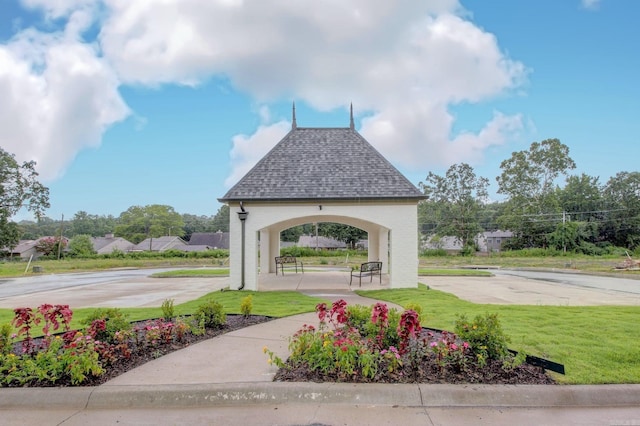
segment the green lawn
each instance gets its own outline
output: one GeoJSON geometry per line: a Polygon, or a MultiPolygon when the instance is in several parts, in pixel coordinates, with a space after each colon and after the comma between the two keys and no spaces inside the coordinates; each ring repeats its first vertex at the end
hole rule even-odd
{"type": "Polygon", "coordinates": [[[559,382],[570,384],[640,383],[640,328],[637,324],[640,317],[640,307],[614,306],[582,307],[518,305],[496,305],[476,304],[462,300],[453,295],[421,286],[416,289],[357,291],[362,296],[388,301],[404,306],[410,303],[417,303],[423,308],[424,326],[452,330],[458,315],[464,314],[471,319],[479,314],[497,313],[505,331],[511,339],[510,348],[557,362],[565,365],[566,375],[553,375],[559,382]]]}
{"type": "MultiPolygon", "coordinates": [[[[174,305],[175,315],[189,315],[195,312],[200,304],[208,300],[212,299],[222,304],[227,314],[241,314],[240,308],[241,300],[248,295],[252,295],[252,314],[276,317],[284,317],[314,311],[317,304],[323,302],[331,302],[328,300],[304,295],[298,292],[290,291],[256,292],[244,291],[215,291],[199,298],[182,304],[174,305]]],[[[162,317],[162,308],[156,308],[120,308],[122,312],[127,314],[129,321],[135,321],[162,317]]],[[[82,328],[82,322],[95,308],[86,308],[74,309],[70,306],[74,313],[72,323],[72,328],[82,328]]],[[[14,315],[12,309],[0,309],[0,324],[10,323],[14,315]]],[[[41,326],[35,326],[35,330],[41,334],[41,326]]]]}

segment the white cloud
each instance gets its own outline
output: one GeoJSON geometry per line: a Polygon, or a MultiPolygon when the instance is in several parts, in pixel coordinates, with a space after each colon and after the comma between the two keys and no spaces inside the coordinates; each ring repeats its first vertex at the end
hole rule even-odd
{"type": "Polygon", "coordinates": [[[261,125],[255,133],[249,136],[245,135],[237,135],[233,137],[233,147],[231,151],[232,173],[225,181],[225,187],[230,187],[236,183],[264,156],[291,130],[291,123],[286,121],[282,121],[269,125],[261,125]]]}
{"type": "Polygon", "coordinates": [[[590,10],[596,10],[600,7],[601,0],[582,0],[581,3],[583,8],[590,10]]]}
{"type": "Polygon", "coordinates": [[[105,61],[97,56],[95,46],[77,41],[75,31],[82,27],[80,15],[73,14],[65,31],[51,34],[46,34],[30,29],[17,34],[9,43],[0,45],[0,145],[21,161],[36,160],[37,168],[43,181],[50,181],[61,175],[82,148],[98,146],[107,127],[127,116],[128,109],[118,92],[119,83],[113,71],[105,61]]]}
{"type": "Polygon", "coordinates": [[[99,5],[100,1],[98,0],[21,0],[22,4],[29,8],[36,9],[42,9],[45,13],[46,19],[56,19],[62,17],[66,17],[77,11],[82,10],[94,9],[99,5]]]}
{"type": "Polygon", "coordinates": [[[292,98],[324,111],[354,103],[356,113],[365,111],[361,132],[379,149],[397,164],[418,168],[460,161],[479,162],[488,147],[505,143],[522,125],[522,117],[496,114],[478,134],[452,135],[454,117],[449,112],[450,105],[482,102],[520,87],[526,77],[527,69],[501,52],[496,37],[471,23],[457,0],[337,0],[317,1],[264,0],[248,2],[241,0],[167,0],[159,1],[101,0],[22,0],[27,6],[42,8],[50,19],[67,18],[65,34],[58,37],[22,37],[22,48],[2,46],[14,72],[15,86],[23,93],[2,105],[11,110],[23,99],[31,99],[36,106],[14,128],[18,136],[27,135],[34,153],[47,151],[56,165],[47,166],[49,176],[57,175],[81,147],[98,144],[103,129],[128,114],[117,90],[119,84],[159,85],[165,83],[195,85],[213,75],[226,77],[236,88],[255,98],[262,125],[252,136],[236,135],[231,153],[233,170],[226,184],[235,181],[287,132],[285,122],[270,125],[269,102],[292,98]],[[94,44],[80,43],[76,36],[93,23],[101,28],[94,44]],[[81,74],[83,84],[71,84],[70,76],[74,72],[81,74]],[[39,131],[32,121],[45,122],[46,131],[39,131]],[[54,148],[52,132],[65,149],[54,148]],[[84,118],[81,123],[71,118],[75,113],[84,118]]]}

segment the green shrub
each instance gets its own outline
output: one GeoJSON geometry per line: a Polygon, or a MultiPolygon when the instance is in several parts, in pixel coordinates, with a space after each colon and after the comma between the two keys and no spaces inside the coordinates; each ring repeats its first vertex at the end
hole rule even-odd
{"type": "Polygon", "coordinates": [[[94,250],[90,235],[75,235],[70,241],[68,247],[68,252],[71,257],[86,258],[92,258],[96,256],[96,251],[94,250]]]}
{"type": "Polygon", "coordinates": [[[366,256],[368,251],[358,250],[325,250],[327,249],[319,250],[315,250],[314,248],[306,247],[290,246],[292,247],[285,247],[280,249],[280,255],[283,256],[308,257],[330,257],[345,256],[349,255],[350,257],[355,256],[366,256]]]}
{"type": "Polygon", "coordinates": [[[226,315],[224,312],[222,304],[219,303],[214,300],[209,300],[198,307],[196,311],[196,317],[201,316],[204,322],[204,327],[215,328],[219,328],[223,326],[226,322],[226,315]]]}
{"type": "Polygon", "coordinates": [[[13,329],[11,325],[7,323],[3,323],[0,327],[0,354],[5,355],[9,354],[12,350],[12,341],[11,337],[13,329]]]}
{"type": "Polygon", "coordinates": [[[416,303],[411,302],[411,303],[406,304],[405,309],[406,310],[412,310],[416,312],[417,313],[421,323],[425,323],[425,319],[423,316],[423,311],[422,306],[416,303]]]}
{"type": "Polygon", "coordinates": [[[250,316],[252,311],[253,306],[252,303],[252,296],[253,295],[249,294],[241,300],[240,309],[240,310],[242,314],[245,318],[250,316]]]}
{"type": "Polygon", "coordinates": [[[125,314],[117,308],[99,308],[90,313],[82,322],[84,326],[89,326],[96,320],[105,320],[105,330],[99,331],[95,337],[96,340],[103,341],[110,343],[116,343],[115,334],[120,331],[129,331],[132,327],[130,322],[125,314]]]}
{"type": "Polygon", "coordinates": [[[470,256],[474,256],[477,251],[477,247],[473,244],[468,244],[461,249],[459,254],[466,257],[470,256]]]}
{"type": "Polygon", "coordinates": [[[478,315],[470,322],[465,315],[459,315],[455,325],[455,331],[459,338],[469,343],[471,351],[474,353],[478,362],[482,365],[489,359],[502,360],[506,360],[510,354],[507,346],[509,339],[504,332],[498,318],[498,314],[485,314],[484,316],[478,315]]]}
{"type": "Polygon", "coordinates": [[[163,314],[163,319],[167,321],[169,321],[175,317],[174,304],[174,299],[165,299],[162,304],[161,307],[163,314]]]}
{"type": "Polygon", "coordinates": [[[529,249],[511,250],[505,250],[500,252],[498,256],[507,258],[518,257],[551,257],[562,256],[563,252],[554,248],[527,248],[529,249]]]}
{"type": "Polygon", "coordinates": [[[445,257],[449,256],[449,253],[444,249],[424,249],[420,254],[421,256],[428,257],[445,257]]]}
{"type": "MultiPolygon", "coordinates": [[[[348,318],[347,323],[358,330],[359,334],[365,338],[376,339],[379,331],[379,326],[375,324],[371,321],[372,313],[372,306],[350,305],[346,309],[348,318]]],[[[398,326],[400,319],[400,314],[397,309],[392,308],[388,310],[388,326],[382,344],[387,347],[392,346],[397,346],[400,340],[397,331],[398,326]]]]}

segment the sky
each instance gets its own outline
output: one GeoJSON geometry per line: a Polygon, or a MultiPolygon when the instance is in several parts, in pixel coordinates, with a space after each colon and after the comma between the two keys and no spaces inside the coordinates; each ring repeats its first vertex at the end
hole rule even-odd
{"type": "MultiPolygon", "coordinates": [[[[431,172],[443,176],[451,165],[465,162],[491,181],[491,199],[501,201],[495,178],[500,174],[500,163],[516,151],[527,150],[532,142],[556,137],[568,147],[577,167],[572,173],[598,176],[602,184],[617,173],[638,171],[640,136],[640,0],[323,0],[0,0],[0,146],[21,161],[36,161],[40,181],[51,190],[47,217],[71,219],[76,212],[118,216],[132,206],[167,204],[180,213],[211,216],[222,206],[217,200],[291,129],[291,108],[295,101],[298,127],[349,127],[349,104],[353,104],[356,129],[416,186],[431,172]]],[[[15,219],[32,218],[23,211],[15,219]]]]}

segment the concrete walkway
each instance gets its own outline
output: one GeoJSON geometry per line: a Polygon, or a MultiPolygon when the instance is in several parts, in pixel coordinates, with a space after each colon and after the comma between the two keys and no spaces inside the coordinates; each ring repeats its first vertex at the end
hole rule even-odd
{"type": "MultiPolygon", "coordinates": [[[[316,314],[301,314],[242,329],[208,340],[150,362],[97,387],[83,388],[48,388],[0,389],[0,423],[4,425],[39,424],[43,425],[164,424],[285,425],[398,425],[536,424],[555,425],[640,425],[640,385],[588,386],[509,386],[304,383],[272,383],[276,368],[268,364],[262,348],[266,346],[282,357],[287,357],[288,338],[304,324],[318,325],[316,314]]],[[[338,272],[308,273],[284,277],[300,291],[334,300],[343,298],[350,304],[371,304],[377,301],[360,297],[351,291],[338,272]]],[[[270,285],[286,287],[280,276],[270,285]]]]}

